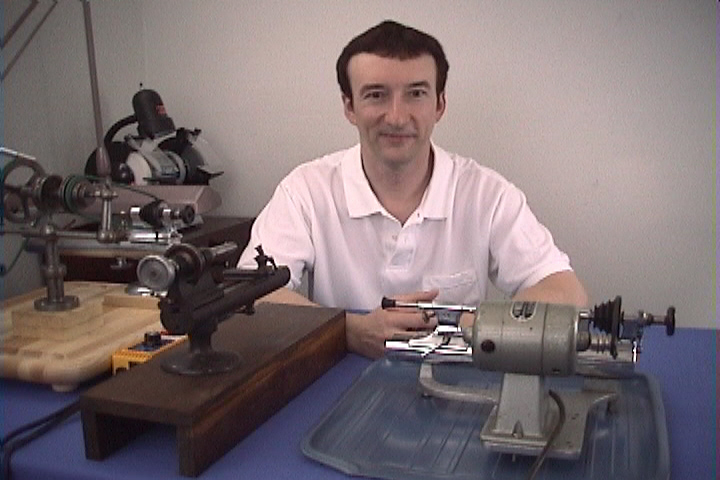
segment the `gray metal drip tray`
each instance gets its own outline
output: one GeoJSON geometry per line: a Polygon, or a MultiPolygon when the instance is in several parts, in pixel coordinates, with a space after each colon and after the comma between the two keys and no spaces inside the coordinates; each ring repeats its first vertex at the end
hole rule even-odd
{"type": "MultiPolygon", "coordinates": [[[[536,457],[492,452],[483,447],[480,434],[492,406],[424,397],[420,394],[418,384],[419,362],[382,359],[371,364],[338,402],[303,439],[302,450],[307,457],[351,475],[397,480],[436,479],[526,479],[536,457]]],[[[562,479],[667,480],[669,476],[669,451],[664,410],[659,390],[653,379],[640,374],[620,379],[593,379],[594,386],[614,390],[620,394],[610,410],[605,406],[594,409],[589,415],[582,452],[578,460],[546,459],[536,479],[562,479]]],[[[483,388],[500,387],[502,374],[481,371],[469,365],[435,365],[435,378],[443,383],[483,388]]],[[[558,390],[579,390],[585,381],[581,377],[547,378],[547,387],[558,390]]]]}

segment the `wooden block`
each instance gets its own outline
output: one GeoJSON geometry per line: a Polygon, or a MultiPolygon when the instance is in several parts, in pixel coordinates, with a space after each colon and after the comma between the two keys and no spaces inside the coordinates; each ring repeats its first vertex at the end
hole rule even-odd
{"type": "Polygon", "coordinates": [[[69,284],[71,293],[80,299],[79,307],[65,311],[37,311],[34,306],[34,300],[30,299],[14,307],[10,313],[12,320],[12,328],[14,336],[62,341],[72,340],[104,326],[103,314],[110,309],[123,307],[132,308],[157,309],[157,299],[131,296],[124,293],[124,286],[116,284],[99,284],[88,282],[78,282],[78,284],[69,284]]]}
{"type": "MultiPolygon", "coordinates": [[[[91,319],[98,316],[102,313],[102,304],[98,302],[87,301],[72,310],[55,312],[47,311],[37,311],[32,304],[17,309],[12,312],[12,317],[13,327],[16,331],[20,328],[57,330],[75,327],[85,323],[91,319]]],[[[37,337],[42,338],[42,335],[38,332],[37,337]]]]}
{"type": "Polygon", "coordinates": [[[40,311],[36,310],[32,301],[27,302],[13,309],[11,313],[13,334],[25,337],[64,341],[76,338],[102,326],[103,322],[100,317],[103,313],[103,296],[108,289],[98,286],[94,291],[80,290],[83,296],[78,307],[65,311],[40,311]]]}
{"type": "Polygon", "coordinates": [[[105,307],[114,308],[130,308],[143,310],[154,310],[159,312],[158,306],[159,298],[151,296],[137,295],[130,295],[124,292],[110,292],[104,295],[103,304],[105,307]]]}
{"type": "Polygon", "coordinates": [[[176,431],[180,475],[193,477],[198,475],[342,358],[346,354],[345,317],[343,310],[267,303],[258,306],[253,316],[236,315],[221,324],[213,338],[214,350],[236,352],[243,358],[240,367],[227,373],[201,376],[184,376],[165,372],[161,366],[170,356],[187,352],[187,346],[181,345],[94,387],[81,396],[81,405],[86,455],[88,459],[101,460],[130,441],[150,423],[173,425],[176,431]],[[117,431],[124,431],[122,439],[116,436],[117,431]]]}

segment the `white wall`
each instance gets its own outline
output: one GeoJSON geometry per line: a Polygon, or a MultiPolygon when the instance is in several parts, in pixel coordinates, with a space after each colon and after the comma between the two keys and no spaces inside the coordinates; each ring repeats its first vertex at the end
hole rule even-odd
{"type": "MultiPolygon", "coordinates": [[[[434,34],[443,44],[450,62],[447,111],[434,136],[436,142],[500,171],[524,190],[537,216],[552,230],[560,247],[568,252],[594,303],[622,294],[626,312],[641,308],[658,313],[675,303],[681,325],[715,327],[714,123],[716,3],[704,1],[612,1],[600,2],[542,1],[341,1],[139,0],[92,3],[105,128],[131,112],[130,99],[140,83],[159,92],[177,126],[200,127],[222,159],[224,174],[213,184],[223,195],[222,214],[255,215],[268,199],[278,181],[298,163],[356,142],[356,133],[344,118],[333,67],[338,54],[351,37],[385,18],[394,18],[434,34]]],[[[60,173],[80,172],[95,142],[80,2],[67,1],[60,4],[3,85],[5,141],[8,146],[31,153],[60,173]]],[[[6,293],[17,291],[16,285],[6,281],[6,293]]]]}

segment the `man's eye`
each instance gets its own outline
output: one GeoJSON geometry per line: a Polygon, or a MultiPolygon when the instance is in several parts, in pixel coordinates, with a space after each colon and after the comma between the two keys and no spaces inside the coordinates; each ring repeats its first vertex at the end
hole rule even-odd
{"type": "Polygon", "coordinates": [[[423,89],[413,89],[415,90],[410,90],[409,95],[413,98],[419,98],[424,97],[427,93],[427,91],[423,89]]]}
{"type": "Polygon", "coordinates": [[[371,91],[366,93],[365,98],[368,99],[377,100],[383,98],[384,95],[382,91],[371,91]]]}

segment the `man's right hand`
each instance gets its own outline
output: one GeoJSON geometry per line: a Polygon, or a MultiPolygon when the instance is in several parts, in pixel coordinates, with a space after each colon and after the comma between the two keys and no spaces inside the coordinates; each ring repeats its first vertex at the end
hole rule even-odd
{"type": "MultiPolygon", "coordinates": [[[[408,309],[383,309],[379,307],[367,314],[346,313],[346,332],[348,349],[354,352],[373,359],[381,357],[385,352],[384,341],[397,335],[403,335],[414,334],[420,331],[433,330],[436,325],[436,319],[418,310],[408,309]]],[[[416,292],[411,294],[394,296],[395,300],[406,302],[431,302],[438,294],[438,289],[428,291],[416,292]]]]}

